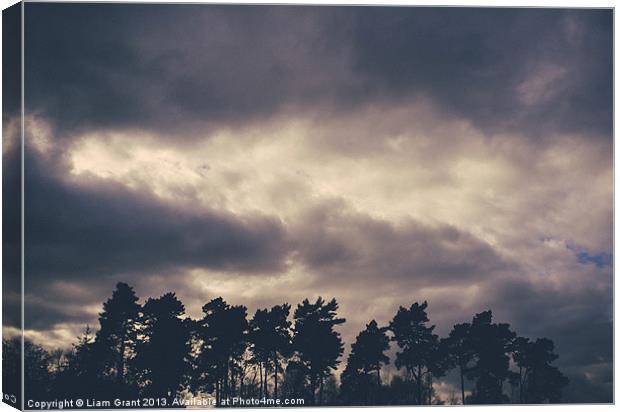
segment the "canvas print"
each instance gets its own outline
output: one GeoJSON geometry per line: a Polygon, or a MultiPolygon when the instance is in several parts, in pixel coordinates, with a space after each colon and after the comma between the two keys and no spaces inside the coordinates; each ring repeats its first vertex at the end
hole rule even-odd
{"type": "Polygon", "coordinates": [[[3,11],[3,402],[21,409],[84,409],[613,403],[613,9],[372,6],[24,2],[3,11]]]}

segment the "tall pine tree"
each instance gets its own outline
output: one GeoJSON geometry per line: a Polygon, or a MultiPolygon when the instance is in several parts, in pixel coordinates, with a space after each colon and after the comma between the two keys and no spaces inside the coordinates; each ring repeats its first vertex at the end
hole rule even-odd
{"type": "Polygon", "coordinates": [[[438,336],[433,333],[435,326],[427,326],[429,320],[426,311],[428,305],[426,301],[421,304],[415,303],[408,309],[401,306],[389,326],[393,334],[393,339],[401,350],[397,353],[395,365],[398,369],[405,368],[416,389],[416,404],[424,404],[425,378],[435,365],[435,353],[438,342],[438,336]]]}
{"type": "Polygon", "coordinates": [[[132,287],[119,281],[110,299],[105,302],[99,317],[100,329],[96,335],[95,347],[97,359],[100,363],[100,372],[103,378],[114,381],[117,391],[122,392],[131,387],[135,387],[136,383],[131,373],[131,362],[135,354],[135,350],[139,329],[139,322],[138,318],[140,310],[138,299],[132,287]]]}
{"type": "Polygon", "coordinates": [[[515,335],[508,324],[496,324],[492,322],[492,312],[489,310],[475,315],[472,321],[469,338],[474,361],[467,371],[467,376],[476,382],[471,401],[480,404],[498,404],[507,402],[508,398],[503,392],[503,385],[506,380],[512,377],[513,372],[510,371],[510,353],[515,335]]]}
{"type": "Polygon", "coordinates": [[[291,309],[289,304],[275,305],[269,310],[257,310],[253,318],[250,322],[250,328],[249,337],[253,354],[259,365],[260,370],[261,386],[266,397],[267,395],[267,370],[272,366],[274,373],[274,390],[273,397],[278,398],[278,381],[281,370],[281,361],[290,355],[291,347],[291,322],[287,320],[291,309]]]}
{"type": "Polygon", "coordinates": [[[242,358],[247,346],[248,323],[247,318],[247,308],[243,306],[230,306],[220,297],[211,301],[203,306],[204,317],[197,323],[202,343],[199,358],[199,366],[203,372],[202,374],[203,387],[212,388],[216,394],[216,400],[218,405],[223,397],[236,396],[242,358]]]}
{"type": "Polygon", "coordinates": [[[441,340],[441,345],[444,346],[448,359],[448,364],[452,367],[458,367],[461,398],[461,403],[465,405],[465,375],[468,370],[469,364],[473,357],[473,351],[470,340],[470,332],[471,326],[469,323],[455,324],[448,337],[441,340]]]}
{"type": "Polygon", "coordinates": [[[148,298],[142,309],[142,341],[137,347],[137,353],[135,361],[136,366],[141,372],[141,380],[148,383],[146,387],[146,394],[155,397],[174,397],[181,388],[184,379],[189,371],[187,361],[190,350],[190,334],[188,326],[184,320],[185,308],[174,293],[168,293],[156,299],[148,298]]]}
{"type": "Polygon", "coordinates": [[[344,397],[352,404],[362,403],[367,405],[380,403],[381,379],[380,371],[382,366],[389,364],[389,359],[384,352],[389,349],[389,338],[386,333],[388,327],[379,327],[376,321],[372,320],[363,331],[359,333],[355,341],[351,346],[351,351],[347,360],[347,365],[341,377],[341,389],[344,397]]]}
{"type": "Polygon", "coordinates": [[[545,338],[541,338],[531,341],[526,338],[520,337],[514,340],[513,349],[513,359],[519,368],[518,376],[519,398],[519,403],[535,404],[551,402],[556,403],[560,401],[562,388],[568,384],[568,379],[554,366],[550,364],[557,359],[558,355],[554,353],[554,345],[552,341],[545,338]]]}
{"type": "Polygon", "coordinates": [[[293,347],[297,355],[299,364],[304,367],[310,388],[310,401],[312,405],[322,403],[323,382],[337,366],[343,351],[343,344],[339,333],[334,330],[335,326],[344,323],[345,319],[336,317],[338,306],[335,298],[328,302],[319,297],[314,304],[307,299],[297,306],[294,315],[295,324],[293,342],[293,347]]]}

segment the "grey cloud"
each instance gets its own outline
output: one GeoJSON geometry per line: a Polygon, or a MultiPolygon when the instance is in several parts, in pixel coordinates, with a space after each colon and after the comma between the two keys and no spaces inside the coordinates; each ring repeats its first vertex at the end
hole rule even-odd
{"type": "Polygon", "coordinates": [[[330,282],[355,283],[356,287],[367,287],[369,282],[375,283],[375,287],[401,287],[405,284],[412,286],[450,286],[481,281],[491,276],[496,276],[516,267],[514,263],[505,260],[496,253],[492,247],[469,233],[447,224],[426,224],[412,219],[396,224],[357,212],[341,201],[333,201],[314,207],[304,214],[302,222],[293,229],[300,260],[307,266],[310,272],[318,273],[318,282],[324,282],[328,277],[330,282]]]}
{"type": "Polygon", "coordinates": [[[25,309],[25,328],[28,330],[47,331],[54,330],[57,325],[61,323],[70,323],[83,326],[90,325],[95,325],[95,321],[93,315],[79,310],[81,308],[74,306],[68,306],[55,297],[54,300],[45,303],[41,302],[37,299],[33,300],[27,297],[25,309]]]}
{"type": "Polygon", "coordinates": [[[190,268],[196,266],[252,272],[262,270],[279,270],[288,251],[286,234],[280,220],[260,215],[239,217],[228,213],[205,210],[187,210],[162,201],[152,194],[131,190],[120,184],[94,177],[87,177],[76,183],[59,180],[44,162],[30,150],[27,157],[26,188],[26,263],[30,281],[34,283],[46,278],[61,276],[67,278],[87,278],[146,271],[162,271],[179,266],[190,268]]]}
{"type": "Polygon", "coordinates": [[[455,116],[472,120],[477,126],[489,132],[518,131],[535,136],[562,131],[580,131],[610,137],[612,117],[611,10],[414,8],[269,6],[123,5],[27,4],[27,37],[31,43],[27,49],[28,111],[46,114],[63,129],[114,128],[142,128],[175,131],[242,123],[293,108],[298,111],[313,109],[330,113],[346,111],[364,104],[403,101],[426,95],[455,116]],[[559,69],[563,76],[545,76],[551,67],[559,69]],[[525,102],[518,92],[534,88],[537,94],[526,93],[525,102]]]}
{"type": "MultiPolygon", "coordinates": [[[[587,378],[586,374],[582,372],[575,374],[569,374],[569,383],[563,392],[563,401],[566,403],[613,403],[613,382],[607,382],[593,381],[587,378]]],[[[614,376],[611,370],[606,374],[609,376],[614,376]]]]}
{"type": "Polygon", "coordinates": [[[29,110],[44,113],[65,129],[136,127],[179,132],[198,124],[202,131],[211,126],[231,122],[242,122],[272,113],[279,108],[308,100],[324,100],[331,87],[337,93],[346,81],[345,74],[339,75],[340,56],[333,40],[321,32],[323,17],[316,9],[299,7],[209,6],[183,5],[170,6],[118,5],[64,5],[29,4],[27,8],[28,36],[32,43],[27,60],[33,63],[27,68],[30,87],[28,94],[29,110]]]}
{"type": "Polygon", "coordinates": [[[18,3],[2,11],[3,24],[2,51],[3,61],[6,62],[3,66],[2,75],[3,91],[2,95],[3,117],[3,123],[8,121],[7,117],[18,113],[21,109],[21,40],[21,3],[18,3]]]}
{"type": "Polygon", "coordinates": [[[536,136],[558,131],[586,131],[610,136],[612,116],[611,15],[608,10],[594,10],[449,8],[441,10],[426,8],[402,10],[387,8],[368,13],[360,12],[354,28],[356,70],[367,74],[374,84],[384,85],[393,95],[425,94],[437,101],[443,108],[469,119],[488,132],[518,130],[536,136]],[[555,64],[569,72],[558,86],[562,89],[555,96],[529,107],[519,101],[516,91],[529,74],[540,71],[540,63],[555,64]],[[574,34],[576,24],[580,34],[574,34]]]}
{"type": "Polygon", "coordinates": [[[6,117],[3,121],[2,183],[3,208],[2,213],[2,290],[3,324],[17,327],[21,325],[21,206],[21,152],[18,140],[22,136],[17,136],[18,130],[11,130],[6,126],[10,123],[6,117]]]}

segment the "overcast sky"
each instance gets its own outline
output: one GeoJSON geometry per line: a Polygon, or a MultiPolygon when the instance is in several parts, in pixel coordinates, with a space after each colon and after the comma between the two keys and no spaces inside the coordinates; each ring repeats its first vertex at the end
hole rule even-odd
{"type": "MultiPolygon", "coordinates": [[[[560,357],[558,364],[572,381],[566,398],[575,401],[611,401],[612,392],[612,177],[612,11],[606,10],[152,5],[26,3],[26,335],[50,346],[68,346],[86,323],[96,325],[97,314],[118,280],[130,283],[142,299],[174,290],[194,317],[200,316],[200,306],[216,297],[255,308],[320,296],[337,299],[347,323],[340,328],[347,346],[371,318],[385,325],[400,306],[428,299],[430,319],[443,337],[455,322],[469,321],[475,313],[492,308],[496,321],[507,322],[522,336],[553,338],[560,357]]],[[[16,127],[5,126],[5,139],[16,141],[16,127]]],[[[17,143],[4,148],[6,159],[17,153],[17,143]]]]}

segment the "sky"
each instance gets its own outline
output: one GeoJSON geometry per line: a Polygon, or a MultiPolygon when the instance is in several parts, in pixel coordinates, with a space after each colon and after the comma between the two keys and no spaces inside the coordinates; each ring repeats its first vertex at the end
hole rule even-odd
{"type": "MultiPolygon", "coordinates": [[[[441,337],[482,310],[492,309],[496,321],[509,323],[521,336],[552,338],[560,357],[556,363],[571,380],[566,401],[612,401],[613,201],[612,10],[450,8],[72,4],[27,3],[25,9],[25,262],[26,336],[50,347],[67,347],[87,324],[97,326],[97,314],[119,280],[133,285],[140,299],[175,291],[191,316],[199,317],[201,305],[218,296],[250,310],[320,296],[337,298],[345,324],[339,327],[347,348],[372,318],[385,326],[400,307],[427,300],[429,316],[441,337]]],[[[3,156],[9,164],[19,153],[17,106],[5,111],[3,156]]]]}

